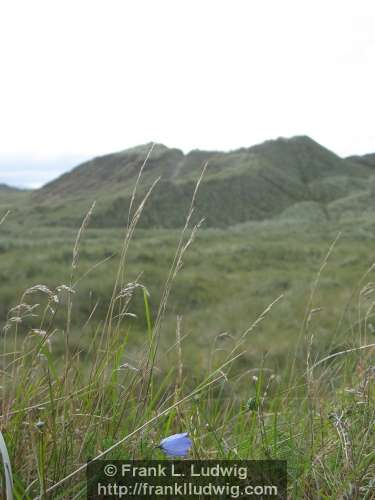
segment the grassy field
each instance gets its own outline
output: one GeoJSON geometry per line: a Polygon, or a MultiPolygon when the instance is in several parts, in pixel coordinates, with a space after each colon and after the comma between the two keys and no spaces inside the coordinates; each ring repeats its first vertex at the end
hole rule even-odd
{"type": "Polygon", "coordinates": [[[224,230],[190,226],[184,230],[137,230],[135,217],[127,230],[90,228],[89,216],[80,229],[38,224],[35,218],[22,220],[10,214],[0,227],[0,318],[3,326],[1,430],[8,448],[13,471],[16,498],[85,498],[84,465],[89,457],[122,458],[163,458],[162,452],[154,448],[165,435],[188,431],[194,442],[191,458],[278,458],[288,460],[288,490],[291,499],[374,498],[374,375],[373,356],[374,334],[374,226],[371,219],[347,218],[339,224],[326,221],[305,222],[302,210],[271,221],[241,224],[224,230]]]}

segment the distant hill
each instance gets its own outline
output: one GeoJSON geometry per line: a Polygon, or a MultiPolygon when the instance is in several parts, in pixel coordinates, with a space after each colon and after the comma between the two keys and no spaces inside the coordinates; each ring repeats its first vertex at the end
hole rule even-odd
{"type": "Polygon", "coordinates": [[[9,210],[11,210],[12,214],[24,212],[26,205],[27,207],[27,212],[32,211],[30,205],[30,191],[21,189],[14,187],[8,185],[0,182],[0,219],[9,210]]]}
{"type": "MultiPolygon", "coordinates": [[[[265,219],[298,213],[300,202],[302,210],[317,205],[321,213],[330,218],[330,204],[367,190],[370,177],[375,173],[372,161],[373,155],[343,159],[306,136],[290,137],[267,141],[261,144],[228,152],[194,150],[187,154],[178,149],[172,149],[160,144],[155,145],[146,164],[139,188],[137,202],[141,199],[154,181],[160,176],[160,180],[146,206],[141,221],[142,227],[178,227],[183,225],[195,184],[204,163],[208,161],[208,167],[197,198],[197,218],[206,217],[205,227],[224,227],[247,221],[265,219]]],[[[50,223],[77,224],[93,200],[98,201],[92,224],[102,227],[122,226],[126,220],[132,191],[142,165],[151,149],[151,143],[97,158],[78,166],[32,194],[34,211],[41,216],[48,216],[50,223]]]]}
{"type": "Polygon", "coordinates": [[[347,158],[349,161],[357,163],[374,168],[375,168],[375,153],[371,153],[373,154],[368,154],[361,156],[351,156],[347,158]]]}
{"type": "Polygon", "coordinates": [[[3,183],[0,183],[0,192],[17,192],[24,191],[20,189],[3,183]]]}

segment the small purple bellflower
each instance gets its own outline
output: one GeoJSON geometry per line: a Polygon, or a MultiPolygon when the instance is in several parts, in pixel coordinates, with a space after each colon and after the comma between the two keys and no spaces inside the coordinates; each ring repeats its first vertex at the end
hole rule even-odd
{"type": "Polygon", "coordinates": [[[187,431],[186,433],[175,434],[161,440],[159,447],[169,456],[186,456],[188,453],[192,445],[192,442],[188,435],[187,431]]]}

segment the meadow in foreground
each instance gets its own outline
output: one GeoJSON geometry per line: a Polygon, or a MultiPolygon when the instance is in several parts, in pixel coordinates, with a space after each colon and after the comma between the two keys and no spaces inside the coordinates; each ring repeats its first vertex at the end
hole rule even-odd
{"type": "MultiPolygon", "coordinates": [[[[298,277],[305,285],[303,296],[288,297],[289,284],[286,278],[297,263],[301,247],[273,246],[264,241],[262,250],[248,258],[242,233],[231,232],[223,245],[225,256],[214,243],[223,233],[203,233],[201,241],[198,226],[189,226],[192,210],[172,252],[170,235],[147,240],[152,248],[143,248],[135,239],[136,257],[130,253],[143,203],[132,212],[118,254],[109,253],[99,262],[90,262],[89,230],[90,212],[85,218],[70,252],[67,279],[52,286],[50,279],[25,288],[4,319],[1,371],[2,385],[1,429],[12,465],[15,498],[85,498],[85,463],[96,458],[165,458],[161,450],[154,448],[165,436],[187,431],[192,440],[191,458],[264,459],[286,459],[288,463],[288,489],[290,498],[373,498],[374,488],[374,368],[370,361],[374,346],[372,325],[375,287],[372,282],[373,268],[351,253],[346,277],[351,279],[344,290],[325,274],[331,262],[348,261],[348,255],[340,255],[340,239],[334,237],[323,251],[321,242],[311,245],[312,257],[308,264],[301,262],[304,272],[298,277]],[[247,300],[237,298],[245,289],[247,261],[252,260],[251,277],[256,279],[257,314],[248,307],[250,317],[245,318],[247,300]],[[191,265],[199,268],[199,280],[183,281],[184,266],[195,243],[199,248],[191,265]],[[156,255],[170,263],[159,291],[153,290],[152,271],[158,276],[158,261],[151,260],[156,255]],[[277,269],[257,274],[257,262],[273,258],[286,273],[281,280],[277,269]],[[204,275],[205,265],[212,255],[219,264],[216,276],[204,275]],[[94,283],[100,288],[110,278],[113,286],[105,298],[94,295],[94,283]],[[142,253],[149,272],[143,275],[130,264],[142,253]],[[237,316],[248,325],[241,329],[237,316]],[[230,328],[230,321],[237,321],[235,328],[230,328]],[[92,295],[81,301],[82,293],[92,295]],[[206,313],[214,315],[208,323],[206,313]]],[[[37,252],[31,258],[37,268],[37,252]]]]}

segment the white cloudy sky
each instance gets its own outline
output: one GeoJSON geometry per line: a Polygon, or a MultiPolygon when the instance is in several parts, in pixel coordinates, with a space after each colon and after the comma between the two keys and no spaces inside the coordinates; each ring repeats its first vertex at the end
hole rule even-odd
{"type": "Polygon", "coordinates": [[[18,185],[38,186],[84,159],[151,141],[161,142],[187,151],[194,148],[227,150],[256,143],[274,137],[307,134],[341,155],[375,151],[374,103],[375,73],[375,2],[371,0],[164,0],[0,0],[0,181],[18,185]]]}

